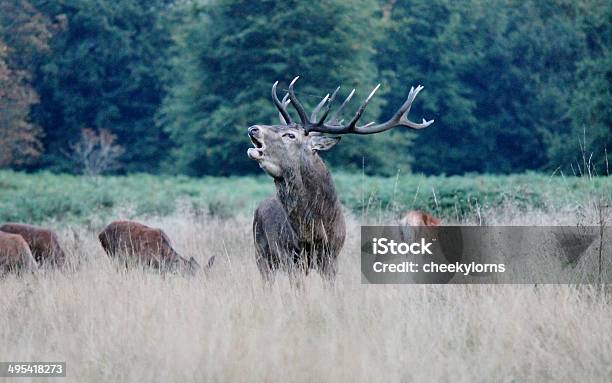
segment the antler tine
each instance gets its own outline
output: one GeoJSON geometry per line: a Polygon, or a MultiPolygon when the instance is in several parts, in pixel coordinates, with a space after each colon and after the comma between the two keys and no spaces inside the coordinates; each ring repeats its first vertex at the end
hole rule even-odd
{"type": "MultiPolygon", "coordinates": [[[[356,124],[361,117],[367,106],[369,102],[380,86],[379,83],[370,93],[361,105],[355,115],[347,126],[332,124],[321,124],[321,126],[313,126],[308,129],[310,131],[315,131],[341,134],[342,133],[349,133],[354,132],[356,128],[356,124]]],[[[354,89],[349,95],[345,101],[336,113],[343,108],[350,99],[354,93],[354,89]]],[[[374,123],[368,123],[363,127],[370,127],[374,123]]]]}
{"type": "Polygon", "coordinates": [[[294,90],[294,85],[299,78],[297,75],[291,82],[289,86],[288,92],[291,103],[296,110],[304,127],[311,125],[303,105],[299,101],[296,96],[294,90]]]}
{"type": "Polygon", "coordinates": [[[282,100],[282,103],[285,107],[289,105],[291,101],[289,99],[289,95],[290,94],[286,93],[282,100]]]}
{"type": "Polygon", "coordinates": [[[422,123],[416,123],[409,120],[407,116],[416,97],[423,88],[423,86],[412,87],[406,100],[402,106],[398,110],[391,119],[381,124],[376,124],[372,122],[362,126],[356,126],[357,122],[363,113],[368,103],[381,84],[373,89],[373,90],[360,107],[353,119],[346,125],[335,122],[335,116],[331,123],[325,123],[319,126],[313,126],[310,130],[322,133],[351,134],[372,134],[382,132],[393,128],[397,126],[403,126],[415,129],[422,129],[431,125],[435,120],[426,121],[424,118],[422,123]]]}
{"type": "MultiPolygon", "coordinates": [[[[332,94],[327,103],[327,106],[325,111],[323,115],[316,123],[317,126],[322,125],[325,121],[331,110],[331,106],[334,101],[336,96],[340,89],[339,85],[332,94]]],[[[314,122],[317,119],[313,119],[314,122]]]]}
{"type": "Polygon", "coordinates": [[[286,108],[287,104],[285,104],[287,96],[286,94],[282,102],[278,99],[278,97],[276,89],[278,84],[277,80],[272,87],[272,98],[274,103],[279,111],[280,119],[286,123],[284,124],[289,124],[293,123],[293,122],[286,108]]]}
{"type": "Polygon", "coordinates": [[[423,118],[421,123],[417,123],[410,121],[407,117],[410,111],[412,103],[420,91],[424,88],[422,85],[418,85],[416,89],[412,86],[408,97],[406,101],[402,106],[398,112],[399,113],[399,125],[405,126],[409,127],[413,129],[422,129],[428,127],[435,121],[433,120],[428,121],[423,118]]]}
{"type": "Polygon", "coordinates": [[[338,116],[339,118],[341,112],[345,106],[346,106],[353,96],[355,92],[354,88],[341,105],[335,112],[332,118],[329,123],[332,124],[338,124],[338,116]]]}
{"type": "Polygon", "coordinates": [[[334,102],[335,98],[341,87],[342,86],[338,86],[332,94],[329,101],[331,105],[332,102],[334,102]]]}
{"type": "MultiPolygon", "coordinates": [[[[311,115],[311,124],[318,126],[322,125],[325,121],[331,110],[331,106],[334,101],[337,94],[340,89],[339,85],[332,94],[327,100],[326,106],[326,110],[321,118],[317,120],[317,115],[319,111],[323,104],[323,101],[317,106],[311,115]]],[[[306,128],[307,133],[309,130],[309,128],[306,128]]]]}
{"type": "MultiPolygon", "coordinates": [[[[281,102],[285,110],[288,112],[287,110],[287,106],[290,104],[290,100],[287,98],[289,97],[288,93],[286,93],[281,102]]],[[[281,124],[288,125],[292,123],[292,121],[286,121],[282,114],[279,111],[279,119],[281,123],[281,124]]]]}
{"type": "Polygon", "coordinates": [[[321,108],[327,103],[330,98],[330,96],[328,93],[319,103],[314,109],[312,112],[310,117],[310,121],[316,121],[317,119],[317,115],[321,108]]]}
{"type": "MultiPolygon", "coordinates": [[[[381,84],[378,84],[370,93],[363,103],[362,104],[353,118],[348,125],[349,129],[353,130],[356,126],[356,124],[361,117],[367,106],[369,102],[373,96],[379,88],[381,84]]],[[[369,123],[368,126],[370,125],[369,123]]]]}

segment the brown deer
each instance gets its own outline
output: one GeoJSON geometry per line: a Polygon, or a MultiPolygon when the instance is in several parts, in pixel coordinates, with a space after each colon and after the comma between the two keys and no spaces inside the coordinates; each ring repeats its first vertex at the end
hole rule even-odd
{"type": "MultiPolygon", "coordinates": [[[[439,236],[440,232],[440,227],[442,220],[420,210],[408,210],[399,221],[400,237],[405,241],[415,241],[422,237],[426,238],[430,240],[439,236]]],[[[440,243],[447,239],[445,236],[440,243]]]]}
{"type": "Polygon", "coordinates": [[[345,224],[341,205],[330,172],[318,153],[330,149],[341,139],[337,136],[328,136],[322,134],[374,134],[400,126],[416,129],[422,129],[432,124],[434,120],[415,123],[408,120],[407,115],[414,100],[423,87],[412,88],[405,102],[390,120],[381,124],[369,123],[361,126],[357,124],[367,105],[381,84],[375,87],[349,122],[345,124],[339,118],[342,111],[354,94],[354,89],[327,122],[331,105],[340,87],[330,96],[326,95],[309,116],[295,94],[294,86],[299,76],[289,84],[288,92],[281,102],[276,91],[278,80],[272,87],[272,99],[279,112],[281,125],[254,125],[247,130],[254,147],[247,152],[249,158],[258,162],[260,167],[273,178],[276,188],[276,195],[261,202],[254,215],[253,231],[258,267],[265,279],[270,278],[275,270],[282,268],[290,272],[299,271],[307,273],[309,269],[317,269],[327,279],[333,279],[337,270],[337,257],[345,240],[345,224]],[[290,103],[299,116],[301,122],[294,122],[287,109],[290,103]]]}
{"type": "Polygon", "coordinates": [[[0,274],[14,271],[19,272],[23,270],[28,271],[36,271],[38,266],[26,242],[23,237],[17,234],[13,234],[0,231],[0,274]]]}
{"type": "Polygon", "coordinates": [[[411,210],[406,212],[400,222],[401,225],[410,226],[439,226],[442,222],[442,220],[431,215],[425,212],[418,210],[411,210]]]}
{"type": "MultiPolygon", "coordinates": [[[[163,271],[176,270],[190,274],[194,274],[200,267],[197,261],[192,257],[188,260],[178,254],[172,246],[170,240],[164,231],[131,221],[114,221],[107,226],[99,235],[99,239],[102,246],[107,254],[112,257],[122,255],[133,259],[138,263],[153,267],[163,271]]],[[[214,262],[214,256],[209,259],[206,269],[209,269],[214,262]]]]}
{"type": "Polygon", "coordinates": [[[33,256],[39,264],[43,265],[62,266],[65,261],[65,254],[59,243],[58,236],[53,231],[40,227],[32,225],[15,223],[8,223],[0,226],[0,231],[21,235],[28,244],[33,256]]]}

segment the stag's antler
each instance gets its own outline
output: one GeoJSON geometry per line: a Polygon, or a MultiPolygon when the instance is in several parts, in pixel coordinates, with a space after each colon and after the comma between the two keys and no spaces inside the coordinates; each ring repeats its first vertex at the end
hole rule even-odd
{"type": "Polygon", "coordinates": [[[418,94],[423,88],[423,86],[412,87],[406,100],[399,110],[386,122],[379,124],[373,122],[357,127],[357,123],[361,117],[371,99],[380,86],[380,83],[373,89],[358,110],[355,115],[348,124],[343,124],[338,119],[342,110],[348,103],[354,94],[354,89],[336,111],[329,122],[324,122],[329,114],[331,105],[340,87],[335,90],[331,96],[326,95],[313,111],[309,119],[304,108],[295,95],[294,85],[299,78],[299,76],[293,79],[289,86],[288,93],[283,100],[283,102],[279,101],[276,92],[277,81],[273,86],[272,91],[272,97],[282,117],[288,124],[293,123],[286,108],[288,104],[286,101],[287,96],[300,117],[302,125],[307,134],[310,132],[315,132],[341,134],[372,134],[382,132],[398,126],[403,126],[414,129],[422,129],[427,127],[435,121],[423,119],[422,123],[416,123],[409,120],[407,116],[410,110],[412,104],[418,94]],[[317,115],[326,104],[326,109],[322,117],[317,120],[317,115]]]}
{"type": "Polygon", "coordinates": [[[282,121],[286,124],[292,124],[293,122],[286,108],[289,102],[287,99],[288,95],[285,96],[281,102],[277,95],[276,88],[278,84],[277,80],[272,87],[272,98],[274,103],[279,111],[280,116],[282,121]]]}

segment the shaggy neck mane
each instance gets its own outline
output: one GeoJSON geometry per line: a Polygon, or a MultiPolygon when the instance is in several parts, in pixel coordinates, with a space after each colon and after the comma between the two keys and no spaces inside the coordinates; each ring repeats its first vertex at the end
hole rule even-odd
{"type": "Polygon", "coordinates": [[[292,226],[298,235],[304,240],[321,239],[326,239],[328,232],[336,227],[335,223],[342,214],[341,206],[337,196],[334,184],[328,169],[320,157],[316,156],[303,156],[299,161],[299,171],[285,174],[283,178],[275,181],[278,197],[286,211],[292,226]]]}

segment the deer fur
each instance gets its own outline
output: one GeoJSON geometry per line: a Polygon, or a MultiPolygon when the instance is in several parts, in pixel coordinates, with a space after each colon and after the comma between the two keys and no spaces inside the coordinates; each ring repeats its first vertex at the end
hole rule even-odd
{"type": "MultiPolygon", "coordinates": [[[[178,254],[172,246],[169,238],[163,230],[155,228],[152,228],[137,222],[131,221],[114,221],[107,226],[99,235],[98,237],[103,248],[108,255],[112,257],[123,256],[133,260],[140,264],[150,266],[164,271],[171,270],[176,270],[192,274],[196,272],[200,267],[196,260],[192,257],[188,260],[178,254]]],[[[207,268],[211,267],[214,261],[214,255],[208,262],[207,268]]]]}
{"type": "Polygon", "coordinates": [[[442,222],[442,220],[431,215],[425,212],[418,210],[411,210],[406,212],[400,222],[401,225],[410,226],[439,226],[442,222]]]}
{"type": "Polygon", "coordinates": [[[27,271],[36,271],[38,266],[34,258],[28,245],[21,235],[0,231],[0,273],[27,271]]]}
{"type": "Polygon", "coordinates": [[[0,226],[0,230],[9,233],[21,235],[28,245],[36,261],[41,265],[63,266],[66,257],[65,253],[59,243],[59,239],[55,232],[38,226],[16,223],[8,223],[0,226]]]}
{"type": "MultiPolygon", "coordinates": [[[[316,150],[306,148],[302,154],[298,154],[295,160],[282,161],[280,174],[273,179],[277,191],[274,196],[263,201],[256,210],[253,223],[253,231],[257,256],[257,264],[262,275],[269,277],[271,271],[281,268],[291,271],[317,269],[326,277],[331,278],[336,274],[337,257],[343,245],[345,237],[345,225],[341,204],[338,197],[329,171],[316,150]]],[[[268,139],[267,143],[270,147],[275,144],[272,139],[268,139]]],[[[269,135],[278,134],[270,130],[269,135]]]]}

